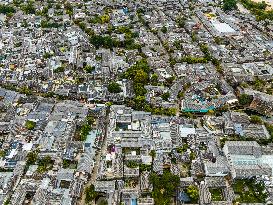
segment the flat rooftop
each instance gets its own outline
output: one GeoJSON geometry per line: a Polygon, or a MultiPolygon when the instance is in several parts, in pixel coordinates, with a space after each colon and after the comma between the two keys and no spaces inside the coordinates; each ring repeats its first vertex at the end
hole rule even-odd
{"type": "Polygon", "coordinates": [[[215,22],[211,21],[213,22],[211,22],[212,24],[218,32],[223,33],[231,33],[236,31],[229,25],[227,23],[215,22]]]}

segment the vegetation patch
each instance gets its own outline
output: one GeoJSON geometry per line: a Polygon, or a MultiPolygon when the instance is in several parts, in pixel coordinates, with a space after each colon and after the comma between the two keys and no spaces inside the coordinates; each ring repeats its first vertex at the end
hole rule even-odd
{"type": "Polygon", "coordinates": [[[186,192],[190,198],[191,199],[191,203],[197,203],[199,198],[199,191],[198,187],[194,185],[189,185],[191,186],[187,187],[186,192]]]}
{"type": "Polygon", "coordinates": [[[122,90],[119,84],[115,82],[110,82],[107,88],[109,89],[107,90],[111,93],[120,93],[122,90]]]}
{"type": "Polygon", "coordinates": [[[257,183],[254,178],[252,179],[239,179],[235,181],[233,185],[233,189],[237,197],[236,198],[236,202],[245,203],[265,203],[265,201],[268,195],[265,191],[265,187],[263,183],[257,183]]]}
{"type": "Polygon", "coordinates": [[[152,173],[150,176],[150,181],[153,185],[153,188],[152,195],[155,201],[155,205],[160,205],[164,204],[165,205],[171,204],[172,198],[175,196],[176,192],[177,189],[180,183],[180,179],[179,176],[175,175],[174,175],[169,171],[165,171],[162,176],[155,174],[157,173],[152,173]]]}
{"type": "Polygon", "coordinates": [[[211,194],[212,201],[222,201],[223,200],[222,189],[218,188],[212,188],[214,189],[209,189],[209,190],[211,194]]]}
{"type": "Polygon", "coordinates": [[[273,20],[273,10],[267,10],[267,6],[269,6],[264,2],[266,1],[258,2],[254,2],[250,0],[241,0],[241,2],[245,8],[246,8],[251,11],[250,12],[256,16],[256,18],[258,21],[267,19],[272,20],[273,20]]]}
{"type": "Polygon", "coordinates": [[[54,161],[52,160],[50,156],[45,156],[45,157],[38,160],[38,167],[37,171],[40,173],[43,173],[52,169],[54,161]]]}
{"type": "Polygon", "coordinates": [[[72,160],[63,159],[63,168],[65,169],[69,168],[72,169],[76,169],[77,167],[77,162],[72,160]]]}
{"type": "Polygon", "coordinates": [[[25,124],[25,127],[29,130],[33,130],[35,128],[36,124],[34,121],[27,120],[25,124]]]}

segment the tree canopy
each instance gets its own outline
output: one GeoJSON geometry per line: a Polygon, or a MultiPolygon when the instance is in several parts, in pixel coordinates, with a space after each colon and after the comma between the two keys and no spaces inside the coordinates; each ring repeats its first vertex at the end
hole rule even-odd
{"type": "Polygon", "coordinates": [[[28,120],[27,120],[25,124],[25,127],[29,130],[33,130],[35,128],[36,124],[35,122],[28,120]]]}
{"type": "Polygon", "coordinates": [[[199,194],[198,187],[194,185],[190,185],[186,190],[186,192],[189,196],[192,201],[193,202],[197,202],[199,197],[199,194]]]}
{"type": "Polygon", "coordinates": [[[224,11],[230,11],[236,9],[237,9],[237,1],[235,0],[224,0],[223,3],[223,7],[224,11]]]}
{"type": "Polygon", "coordinates": [[[170,97],[170,93],[168,92],[164,92],[166,93],[162,94],[162,96],[161,96],[164,101],[168,101],[169,97],[170,97]]]}
{"type": "Polygon", "coordinates": [[[109,83],[108,87],[108,91],[111,93],[120,93],[122,90],[119,84],[115,82],[110,82],[112,83],[109,83]]]}
{"type": "Polygon", "coordinates": [[[95,188],[93,184],[92,184],[88,187],[86,187],[85,192],[86,196],[85,198],[85,202],[88,203],[94,200],[98,195],[98,194],[95,190],[95,188]]]}
{"type": "Polygon", "coordinates": [[[11,6],[7,5],[0,5],[0,13],[4,14],[15,13],[15,9],[11,6]]]}
{"type": "Polygon", "coordinates": [[[246,94],[241,94],[239,97],[239,103],[242,105],[248,105],[252,102],[253,98],[253,97],[246,94]]]}
{"type": "Polygon", "coordinates": [[[267,9],[267,5],[268,6],[265,1],[259,2],[255,2],[251,0],[241,0],[241,2],[245,8],[247,8],[251,13],[255,15],[257,20],[264,20],[266,19],[273,20],[273,10],[267,9]]]}
{"type": "Polygon", "coordinates": [[[92,73],[95,69],[95,67],[93,66],[87,65],[83,68],[86,73],[92,73]]]}
{"type": "Polygon", "coordinates": [[[153,195],[155,202],[156,205],[167,205],[171,203],[171,200],[175,193],[180,183],[180,181],[179,176],[173,174],[169,171],[165,171],[163,174],[163,175],[160,176],[154,173],[152,173],[150,177],[150,181],[153,185],[152,197],[153,195]]]}
{"type": "Polygon", "coordinates": [[[262,124],[263,122],[263,121],[259,116],[255,115],[251,115],[250,117],[250,121],[253,123],[258,124],[262,124]]]}
{"type": "Polygon", "coordinates": [[[26,165],[27,163],[27,165],[31,165],[35,164],[36,160],[37,162],[38,153],[35,151],[31,152],[30,151],[27,155],[26,165]]]}

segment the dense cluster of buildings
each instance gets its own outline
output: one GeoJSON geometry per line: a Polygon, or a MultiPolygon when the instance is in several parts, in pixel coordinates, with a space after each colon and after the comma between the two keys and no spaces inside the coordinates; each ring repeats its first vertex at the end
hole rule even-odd
{"type": "MultiPolygon", "coordinates": [[[[1,123],[1,159],[0,163],[1,175],[1,203],[7,200],[12,204],[23,204],[27,202],[31,202],[35,204],[72,204],[76,202],[81,195],[84,189],[84,184],[88,179],[93,169],[95,152],[101,147],[102,133],[103,129],[100,119],[84,140],[79,140],[74,136],[90,114],[90,108],[84,104],[74,101],[66,101],[58,102],[39,97],[28,96],[4,89],[0,89],[1,123]],[[42,161],[48,159],[44,165],[42,161]]],[[[103,120],[104,115],[102,110],[98,108],[91,108],[92,116],[97,118],[102,114],[101,120],[103,120]]]]}

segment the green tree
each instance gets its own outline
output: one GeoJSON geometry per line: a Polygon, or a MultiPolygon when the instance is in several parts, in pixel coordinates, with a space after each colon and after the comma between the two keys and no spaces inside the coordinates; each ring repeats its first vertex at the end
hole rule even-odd
{"type": "Polygon", "coordinates": [[[186,189],[186,193],[188,194],[192,201],[196,203],[198,200],[199,196],[199,192],[197,186],[191,185],[186,189]]]}
{"type": "Polygon", "coordinates": [[[31,165],[35,164],[35,163],[37,160],[38,155],[37,151],[31,151],[33,152],[29,152],[27,155],[26,163],[27,165],[31,165]]]}
{"type": "Polygon", "coordinates": [[[71,16],[73,15],[73,5],[72,7],[71,3],[68,2],[64,4],[65,10],[68,15],[71,16]]]}
{"type": "Polygon", "coordinates": [[[107,200],[104,199],[100,201],[98,205],[108,205],[108,204],[107,200]]]}
{"type": "Polygon", "coordinates": [[[195,42],[197,41],[197,36],[195,32],[192,32],[191,35],[192,41],[195,42]]]}
{"type": "Polygon", "coordinates": [[[22,7],[22,10],[27,14],[35,14],[36,11],[34,7],[34,2],[30,1],[28,1],[28,3],[22,7]]]}
{"type": "Polygon", "coordinates": [[[108,48],[112,49],[113,47],[118,45],[116,41],[110,36],[108,36],[94,35],[90,37],[90,43],[94,45],[97,48],[101,47],[108,48]]]}
{"type": "Polygon", "coordinates": [[[50,53],[45,53],[43,56],[43,58],[47,59],[51,57],[53,55],[50,53]]]}
{"type": "Polygon", "coordinates": [[[265,123],[265,125],[270,135],[271,139],[272,143],[273,141],[273,125],[269,124],[270,123],[265,123]]]}
{"type": "Polygon", "coordinates": [[[181,62],[187,62],[188,64],[203,63],[207,63],[207,59],[202,57],[200,57],[186,56],[182,58],[178,61],[181,62]]]}
{"type": "Polygon", "coordinates": [[[57,68],[54,70],[54,73],[57,73],[64,72],[65,69],[64,66],[61,66],[57,68]]]}
{"type": "Polygon", "coordinates": [[[134,161],[129,161],[126,163],[127,167],[132,168],[136,168],[140,165],[136,162],[134,161]]]}
{"type": "Polygon", "coordinates": [[[163,33],[167,33],[167,27],[165,26],[164,25],[161,29],[161,30],[163,33]]]}
{"type": "Polygon", "coordinates": [[[63,168],[66,169],[68,168],[71,162],[70,160],[64,159],[63,160],[63,168]]]}
{"type": "Polygon", "coordinates": [[[147,90],[145,89],[143,84],[139,83],[135,83],[133,86],[134,91],[136,96],[144,96],[147,92],[147,90]]]}
{"type": "Polygon", "coordinates": [[[150,80],[152,85],[157,85],[158,83],[158,75],[157,74],[153,74],[152,73],[151,78],[150,80]]]}
{"type": "Polygon", "coordinates": [[[246,94],[241,94],[239,97],[239,103],[242,105],[248,105],[252,102],[253,98],[253,97],[246,94]]]}
{"type": "Polygon", "coordinates": [[[183,28],[184,28],[186,21],[187,20],[183,17],[178,17],[176,20],[176,22],[178,26],[178,27],[183,28]]]}
{"type": "Polygon", "coordinates": [[[188,144],[183,144],[183,146],[178,148],[177,147],[177,152],[181,154],[182,154],[186,151],[188,151],[186,150],[190,147],[189,146],[188,144]]]}
{"type": "Polygon", "coordinates": [[[224,11],[230,11],[236,9],[237,9],[237,1],[235,0],[223,0],[223,7],[224,11]]]}
{"type": "Polygon", "coordinates": [[[180,183],[180,179],[177,175],[173,175],[170,171],[164,171],[162,175],[160,176],[154,173],[151,174],[149,180],[150,178],[150,182],[153,184],[153,188],[152,195],[155,201],[155,205],[167,205],[171,203],[171,200],[172,198],[175,194],[178,187],[180,183]]]}
{"type": "Polygon", "coordinates": [[[191,151],[190,156],[190,160],[195,160],[196,159],[196,155],[195,152],[191,151]]]}
{"type": "Polygon", "coordinates": [[[93,115],[89,114],[86,119],[88,124],[91,125],[93,125],[95,121],[95,119],[93,115]]]}
{"type": "Polygon", "coordinates": [[[38,160],[38,167],[37,171],[40,173],[43,173],[51,169],[53,165],[53,161],[51,157],[49,156],[45,156],[45,157],[38,160]]]}
{"type": "Polygon", "coordinates": [[[151,150],[149,154],[153,159],[156,157],[156,153],[155,150],[151,150]]]}
{"type": "Polygon", "coordinates": [[[212,110],[208,110],[207,114],[210,115],[214,115],[216,113],[212,110]]]}
{"type": "Polygon", "coordinates": [[[259,78],[255,79],[254,84],[254,88],[258,90],[262,91],[266,84],[266,82],[261,79],[257,79],[259,78]]]}
{"type": "Polygon", "coordinates": [[[149,78],[147,73],[143,70],[139,70],[137,71],[136,72],[136,73],[134,77],[134,83],[140,83],[145,84],[147,83],[149,78]]]}
{"type": "Polygon", "coordinates": [[[109,83],[108,87],[108,91],[111,93],[119,93],[123,90],[121,89],[119,84],[115,82],[110,82],[112,83],[109,83]]]}
{"type": "Polygon", "coordinates": [[[95,190],[95,188],[93,184],[92,184],[88,187],[86,187],[85,192],[86,196],[85,199],[85,203],[88,203],[93,201],[98,195],[98,194],[95,190]]]}
{"type": "Polygon", "coordinates": [[[81,141],[85,141],[87,137],[87,136],[92,129],[92,127],[87,123],[85,123],[85,124],[81,126],[80,133],[80,137],[81,141]]]}
{"type": "Polygon", "coordinates": [[[104,23],[109,23],[110,19],[110,16],[106,14],[105,14],[101,16],[101,21],[104,25],[104,23]]]}
{"type": "Polygon", "coordinates": [[[10,198],[6,200],[5,201],[3,205],[10,205],[10,201],[11,203],[10,198]]]}
{"type": "Polygon", "coordinates": [[[0,157],[2,157],[2,158],[6,156],[6,151],[4,150],[0,150],[0,157]]]}
{"type": "Polygon", "coordinates": [[[138,110],[143,110],[146,104],[146,101],[145,96],[136,96],[138,97],[134,98],[135,108],[138,110]]]}
{"type": "Polygon", "coordinates": [[[161,98],[165,101],[169,101],[168,100],[170,96],[170,93],[168,92],[164,92],[166,93],[162,94],[161,98]]]}
{"type": "Polygon", "coordinates": [[[171,86],[173,83],[175,79],[175,76],[171,76],[173,77],[166,78],[164,84],[166,86],[171,86]]]}
{"type": "Polygon", "coordinates": [[[35,128],[36,124],[34,121],[27,120],[25,124],[25,127],[29,130],[33,130],[35,128]]]}
{"type": "Polygon", "coordinates": [[[250,122],[257,124],[262,124],[263,122],[263,121],[259,116],[255,115],[251,115],[250,118],[250,122]]]}
{"type": "Polygon", "coordinates": [[[14,7],[7,5],[2,5],[4,4],[0,5],[0,13],[4,14],[15,13],[16,12],[15,8],[12,8],[14,7]]]}
{"type": "Polygon", "coordinates": [[[95,67],[93,66],[87,65],[83,68],[86,73],[92,73],[95,69],[95,67]]]}
{"type": "Polygon", "coordinates": [[[29,87],[24,86],[19,89],[19,93],[27,95],[32,95],[32,93],[31,89],[27,88],[29,87]]]}
{"type": "Polygon", "coordinates": [[[184,98],[185,94],[184,91],[180,91],[177,96],[179,99],[184,98]]]}

